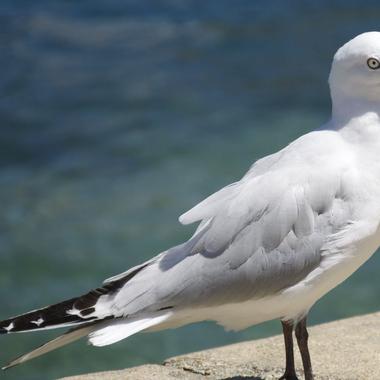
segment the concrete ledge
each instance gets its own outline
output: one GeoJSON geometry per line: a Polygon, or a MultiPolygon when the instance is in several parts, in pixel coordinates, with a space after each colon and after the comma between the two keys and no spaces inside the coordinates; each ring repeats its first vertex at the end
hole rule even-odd
{"type": "MultiPolygon", "coordinates": [[[[129,379],[138,380],[153,379],[168,380],[179,379],[236,380],[240,379],[261,380],[277,379],[282,375],[284,367],[284,350],[282,336],[276,336],[270,338],[241,343],[194,353],[168,359],[163,365],[146,365],[118,371],[104,372],[66,378],[64,380],[96,380],[105,379],[110,380],[129,379]]],[[[310,338],[310,348],[316,380],[371,380],[380,379],[380,312],[373,314],[337,321],[309,328],[310,338]]],[[[296,349],[296,358],[298,373],[302,374],[300,357],[296,349]]]]}

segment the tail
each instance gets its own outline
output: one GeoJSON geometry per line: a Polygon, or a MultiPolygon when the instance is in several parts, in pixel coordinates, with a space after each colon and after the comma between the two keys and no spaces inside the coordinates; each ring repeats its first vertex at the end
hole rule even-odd
{"type": "Polygon", "coordinates": [[[66,327],[106,319],[115,316],[105,310],[101,311],[96,311],[95,307],[102,296],[109,296],[116,293],[129,281],[148,265],[143,264],[133,268],[119,276],[105,281],[102,287],[96,288],[85,294],[68,300],[36,310],[1,321],[0,322],[0,334],[5,334],[17,332],[25,332],[33,330],[39,330],[66,327]]]}
{"type": "Polygon", "coordinates": [[[29,312],[0,322],[0,334],[5,334],[40,330],[72,326],[67,332],[32,351],[14,360],[2,369],[7,369],[68,344],[86,335],[90,336],[89,342],[96,346],[102,346],[114,343],[138,332],[159,324],[169,318],[172,314],[170,310],[159,311],[131,318],[127,316],[112,314],[112,308],[97,308],[98,301],[103,296],[108,297],[113,295],[121,289],[129,280],[146,267],[146,265],[141,265],[130,270],[121,275],[106,281],[102,287],[92,290],[88,293],[50,306],[29,312]]]}
{"type": "Polygon", "coordinates": [[[46,343],[32,351],[17,358],[12,361],[2,368],[2,370],[5,370],[25,362],[49,352],[56,349],[68,344],[90,333],[94,330],[94,326],[88,326],[84,327],[76,328],[70,330],[64,334],[46,343]]]}
{"type": "Polygon", "coordinates": [[[164,311],[162,314],[147,316],[139,318],[121,319],[110,321],[106,320],[102,321],[91,322],[86,325],[73,328],[62,335],[46,343],[30,352],[23,355],[13,360],[1,369],[5,370],[35,358],[73,342],[89,334],[89,343],[95,346],[105,346],[119,341],[139,332],[161,323],[170,318],[170,313],[164,311]]]}
{"type": "Polygon", "coordinates": [[[88,322],[97,318],[93,317],[86,318],[86,309],[81,310],[83,314],[71,314],[70,310],[76,310],[76,305],[79,298],[73,298],[60,303],[26,313],[18,316],[12,317],[6,320],[0,321],[0,334],[7,334],[17,332],[25,332],[33,330],[40,330],[71,326],[88,322]]]}

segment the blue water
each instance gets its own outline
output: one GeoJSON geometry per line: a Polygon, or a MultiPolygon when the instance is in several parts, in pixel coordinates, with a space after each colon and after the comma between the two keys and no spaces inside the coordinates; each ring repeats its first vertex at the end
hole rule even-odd
{"type": "MultiPolygon", "coordinates": [[[[378,27],[380,8],[377,1],[261,1],[131,0],[93,1],[1,0],[0,8],[0,319],[80,294],[101,283],[103,279],[126,269],[189,237],[194,228],[179,226],[178,215],[215,190],[241,177],[253,161],[282,147],[301,134],[316,128],[327,119],[330,111],[327,77],[332,56],[337,47],[355,35],[378,27]]],[[[48,379],[87,372],[120,368],[151,362],[160,362],[168,356],[277,333],[281,330],[277,321],[236,333],[227,333],[210,322],[153,334],[140,334],[118,344],[101,349],[89,347],[82,341],[5,373],[3,379],[48,379]]],[[[355,274],[316,305],[311,314],[311,322],[316,323],[378,310],[380,257],[376,255],[355,274]]],[[[0,360],[2,364],[57,334],[49,333],[1,336],[0,360]]]]}

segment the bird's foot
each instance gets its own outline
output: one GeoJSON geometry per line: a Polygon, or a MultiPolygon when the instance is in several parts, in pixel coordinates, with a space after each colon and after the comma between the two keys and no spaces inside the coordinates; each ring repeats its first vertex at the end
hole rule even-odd
{"type": "Polygon", "coordinates": [[[295,373],[289,373],[289,374],[285,372],[284,375],[279,378],[279,380],[298,380],[298,378],[295,373]]]}

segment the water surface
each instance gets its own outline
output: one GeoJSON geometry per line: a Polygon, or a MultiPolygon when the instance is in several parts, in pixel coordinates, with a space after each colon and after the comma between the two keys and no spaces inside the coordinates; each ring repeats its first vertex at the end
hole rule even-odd
{"type": "MultiPolygon", "coordinates": [[[[328,117],[330,110],[327,79],[331,58],[337,47],[355,35],[378,27],[379,7],[376,1],[273,1],[123,1],[19,1],[3,0],[0,5],[0,280],[1,318],[74,296],[100,284],[103,279],[126,269],[189,237],[194,228],[180,226],[176,217],[213,191],[241,177],[255,159],[279,149],[298,136],[319,127],[328,117]]],[[[92,371],[121,368],[151,362],[159,362],[172,355],[269,335],[280,332],[279,322],[272,322],[237,333],[227,332],[212,323],[204,323],[153,334],[140,334],[118,344],[101,349],[89,347],[82,341],[6,373],[4,379],[48,379],[92,371]]],[[[315,323],[378,310],[380,257],[376,256],[314,307],[310,320],[315,323]]],[[[0,359],[2,363],[52,337],[56,332],[1,337],[0,359]]]]}

